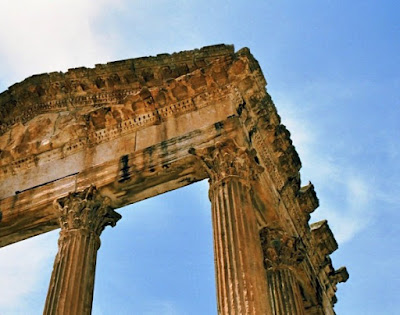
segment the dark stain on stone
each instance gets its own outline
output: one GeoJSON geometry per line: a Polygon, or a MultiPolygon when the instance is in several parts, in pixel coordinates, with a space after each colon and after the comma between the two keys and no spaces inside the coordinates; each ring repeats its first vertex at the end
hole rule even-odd
{"type": "Polygon", "coordinates": [[[129,160],[129,159],[128,155],[123,155],[120,160],[121,168],[121,177],[119,180],[120,183],[124,182],[130,179],[129,170],[130,168],[128,164],[129,160]]]}
{"type": "Polygon", "coordinates": [[[194,178],[188,177],[186,178],[184,178],[179,181],[181,183],[186,183],[191,184],[195,182],[196,180],[194,178]]]}
{"type": "Polygon", "coordinates": [[[253,134],[257,131],[256,127],[253,127],[249,132],[249,138],[250,144],[252,142],[252,138],[253,134]]]}
{"type": "Polygon", "coordinates": [[[144,153],[149,155],[150,156],[151,156],[154,150],[154,148],[155,147],[152,146],[148,147],[144,149],[144,153]]]}
{"type": "Polygon", "coordinates": [[[298,286],[300,290],[301,298],[302,296],[303,301],[307,301],[307,300],[303,286],[299,284],[299,286],[298,286]]]}
{"type": "Polygon", "coordinates": [[[221,121],[214,124],[215,129],[218,131],[218,132],[222,130],[223,126],[223,122],[221,121]]]}
{"type": "Polygon", "coordinates": [[[242,113],[244,108],[245,108],[246,103],[244,102],[240,104],[239,105],[236,110],[238,115],[241,116],[241,112],[242,113]]]}
{"type": "Polygon", "coordinates": [[[69,175],[64,176],[57,179],[40,184],[23,190],[19,191],[15,191],[15,195],[17,195],[23,192],[30,190],[47,185],[62,179],[72,176],[76,175],[80,172],[76,172],[69,175]]]}
{"type": "Polygon", "coordinates": [[[2,211],[0,211],[0,223],[2,220],[2,211]]]}
{"type": "Polygon", "coordinates": [[[166,142],[165,140],[161,142],[161,148],[163,153],[168,153],[168,145],[167,140],[166,142]]]}

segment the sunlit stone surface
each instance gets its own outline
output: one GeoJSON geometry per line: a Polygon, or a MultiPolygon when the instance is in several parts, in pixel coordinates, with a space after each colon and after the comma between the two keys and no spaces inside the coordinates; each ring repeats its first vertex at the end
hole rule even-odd
{"type": "Polygon", "coordinates": [[[0,247],[61,227],[59,250],[55,262],[45,309],[45,314],[90,314],[96,258],[101,232],[106,225],[114,225],[119,216],[112,210],[206,178],[210,179],[210,197],[212,209],[218,312],[222,314],[334,314],[333,308],[337,283],[347,281],[348,275],[345,268],[334,269],[329,256],[338,246],[325,220],[309,225],[310,214],[318,207],[318,200],[312,184],[301,187],[299,171],[301,164],[286,128],[281,123],[275,107],[265,88],[266,82],[258,64],[247,48],[235,52],[232,46],[218,45],[196,50],[113,62],[93,68],[76,68],[64,73],[58,72],[36,75],[14,85],[0,95],[0,247]]]}

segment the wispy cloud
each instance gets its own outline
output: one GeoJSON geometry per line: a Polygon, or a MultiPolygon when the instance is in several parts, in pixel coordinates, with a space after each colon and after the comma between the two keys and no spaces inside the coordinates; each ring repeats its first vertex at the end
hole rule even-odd
{"type": "MultiPolygon", "coordinates": [[[[64,71],[71,67],[82,66],[92,66],[96,63],[109,61],[115,48],[115,39],[113,34],[103,27],[98,27],[105,15],[119,6],[122,2],[111,0],[92,1],[88,0],[41,0],[35,1],[22,0],[18,1],[1,1],[0,6],[0,66],[2,70],[0,74],[0,85],[2,90],[8,86],[33,74],[54,71],[64,71]]],[[[0,249],[0,313],[4,314],[20,312],[30,313],[34,310],[42,310],[45,296],[38,296],[39,301],[34,300],[38,291],[46,292],[50,275],[53,262],[57,249],[57,231],[37,237],[0,249]]]]}
{"type": "Polygon", "coordinates": [[[47,287],[50,279],[50,275],[53,263],[57,250],[57,245],[58,231],[50,232],[0,249],[0,268],[1,272],[0,279],[0,314],[9,314],[17,312],[32,312],[32,306],[36,306],[41,309],[40,305],[44,305],[44,297],[39,294],[38,297],[38,292],[42,293],[42,288],[47,287]]]}
{"type": "Polygon", "coordinates": [[[303,182],[310,180],[315,184],[321,206],[312,214],[312,221],[327,219],[337,241],[343,243],[350,240],[358,233],[367,227],[373,216],[371,204],[378,195],[372,193],[372,182],[368,180],[368,174],[364,174],[362,169],[358,167],[357,163],[352,163],[344,158],[331,155],[322,138],[320,129],[323,128],[323,117],[317,122],[309,121],[307,110],[300,108],[291,100],[278,94],[275,100],[284,123],[291,132],[291,137],[301,158],[303,167],[301,172],[303,182]]]}
{"type": "Polygon", "coordinates": [[[83,66],[91,66],[95,63],[108,61],[113,47],[113,34],[103,28],[99,29],[97,25],[106,12],[117,7],[119,1],[105,0],[96,1],[86,0],[41,0],[35,1],[21,0],[19,1],[3,1],[0,5],[0,65],[2,69],[1,79],[5,85],[9,85],[28,76],[37,73],[65,70],[70,67],[83,66]]]}
{"type": "MultiPolygon", "coordinates": [[[[332,182],[338,191],[338,194],[342,194],[342,198],[337,198],[338,202],[333,202],[329,195],[327,193],[323,193],[321,198],[326,198],[327,200],[322,202],[321,210],[319,208],[311,218],[316,221],[327,219],[333,231],[338,242],[343,243],[349,241],[358,233],[368,226],[374,216],[371,204],[373,201],[370,192],[371,187],[367,185],[367,180],[351,175],[344,175],[340,181],[337,180],[332,182]]],[[[323,185],[321,188],[326,189],[323,185]]]]}

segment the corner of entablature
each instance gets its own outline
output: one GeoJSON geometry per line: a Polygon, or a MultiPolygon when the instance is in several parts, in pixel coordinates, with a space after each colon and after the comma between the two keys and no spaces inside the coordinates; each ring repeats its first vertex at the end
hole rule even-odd
{"type": "Polygon", "coordinates": [[[336,286],[338,283],[347,281],[349,277],[349,274],[345,266],[336,270],[333,266],[330,256],[338,247],[338,245],[328,224],[327,220],[321,220],[323,221],[316,222],[310,225],[311,235],[311,241],[312,249],[308,252],[311,256],[311,260],[318,275],[319,282],[324,284],[325,290],[330,302],[331,306],[335,304],[337,300],[335,293],[337,289],[336,286]]]}

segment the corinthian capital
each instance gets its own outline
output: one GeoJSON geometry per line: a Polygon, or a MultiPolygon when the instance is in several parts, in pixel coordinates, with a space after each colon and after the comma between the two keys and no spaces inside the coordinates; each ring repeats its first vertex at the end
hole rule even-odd
{"type": "Polygon", "coordinates": [[[59,220],[62,231],[85,229],[95,233],[100,236],[101,233],[107,225],[115,226],[117,221],[122,217],[110,207],[110,198],[101,196],[95,186],[91,186],[82,191],[70,193],[66,197],[55,200],[54,205],[59,212],[59,220]]]}
{"type": "Polygon", "coordinates": [[[264,265],[267,270],[276,267],[284,266],[288,267],[292,266],[293,267],[297,265],[303,261],[305,254],[304,249],[299,238],[295,237],[289,235],[283,231],[276,229],[263,228],[260,233],[260,235],[264,256],[264,265]]]}
{"type": "Polygon", "coordinates": [[[239,177],[243,179],[250,180],[254,179],[263,169],[256,161],[254,152],[251,152],[247,149],[239,147],[232,139],[224,142],[219,142],[212,146],[196,150],[191,148],[190,152],[200,158],[206,170],[210,177],[212,182],[219,181],[228,177],[239,177]]]}

